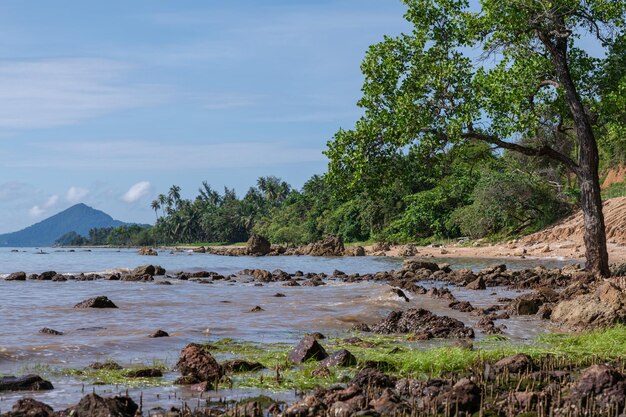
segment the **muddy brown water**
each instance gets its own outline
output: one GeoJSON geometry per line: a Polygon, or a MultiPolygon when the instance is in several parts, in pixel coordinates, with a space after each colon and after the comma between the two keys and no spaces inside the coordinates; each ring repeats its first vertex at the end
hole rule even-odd
{"type": "MultiPolygon", "coordinates": [[[[330,279],[324,287],[283,287],[279,282],[256,287],[250,278],[241,278],[235,283],[222,281],[207,285],[170,279],[173,285],[113,281],[65,282],[34,281],[16,282],[0,281],[0,375],[43,374],[64,368],[80,368],[97,361],[113,360],[125,366],[165,363],[171,367],[176,363],[180,350],[189,342],[212,342],[226,337],[250,342],[295,344],[308,331],[319,331],[328,336],[345,336],[355,322],[375,323],[392,310],[421,307],[438,314],[456,317],[472,327],[477,320],[474,316],[448,309],[447,301],[409,294],[410,302],[399,299],[386,284],[371,282],[348,284],[330,279]],[[87,298],[106,294],[119,309],[73,309],[75,304],[87,298]],[[172,337],[152,339],[147,336],[158,329],[166,330],[172,337]],[[38,333],[43,326],[64,332],[61,337],[38,333]],[[265,310],[254,313],[248,312],[257,305],[265,310]],[[278,292],[285,294],[283,298],[273,297],[278,292]]],[[[47,270],[69,273],[125,269],[148,263],[159,264],[169,271],[209,270],[229,274],[245,268],[282,269],[290,273],[297,271],[332,273],[336,268],[348,273],[367,273],[398,268],[402,260],[392,258],[230,257],[162,251],[158,257],[140,257],[132,250],[59,251],[43,249],[48,254],[37,254],[39,249],[0,250],[0,273],[7,274],[21,269],[29,273],[47,270]]],[[[85,385],[85,381],[56,372],[47,377],[56,386],[54,391],[29,394],[57,409],[76,403],[85,391],[107,395],[126,391],[126,387],[85,385]]],[[[161,387],[131,389],[128,393],[136,399],[143,394],[144,408],[180,406],[182,401],[195,402],[199,394],[172,385],[161,387]]],[[[515,342],[526,343],[547,328],[535,318],[514,318],[505,321],[506,335],[515,342]]],[[[451,288],[455,296],[478,307],[494,305],[498,297],[513,297],[520,294],[500,288],[478,291],[451,288]]],[[[265,393],[277,399],[293,399],[293,392],[272,393],[249,389],[214,391],[202,396],[238,398],[265,393]]],[[[455,267],[479,269],[503,260],[441,259],[455,267]]],[[[6,411],[25,393],[0,393],[0,411],[6,411]]],[[[512,268],[533,267],[538,261],[505,262],[512,268]]],[[[562,266],[562,260],[548,261],[548,267],[562,266]]],[[[173,381],[178,375],[171,371],[164,378],[173,381]]],[[[423,341],[417,348],[440,343],[423,341]]],[[[425,283],[425,286],[441,286],[441,283],[425,283]]]]}

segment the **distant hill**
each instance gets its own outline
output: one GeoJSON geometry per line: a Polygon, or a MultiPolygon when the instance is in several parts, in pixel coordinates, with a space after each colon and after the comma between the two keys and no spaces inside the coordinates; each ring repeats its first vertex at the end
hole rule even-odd
{"type": "Polygon", "coordinates": [[[87,236],[90,229],[95,228],[116,227],[128,224],[118,220],[114,220],[111,216],[101,211],[80,203],[69,208],[40,222],[19,231],[0,235],[0,246],[22,247],[31,246],[49,246],[53,245],[56,239],[69,232],[73,231],[83,236],[87,236]]]}

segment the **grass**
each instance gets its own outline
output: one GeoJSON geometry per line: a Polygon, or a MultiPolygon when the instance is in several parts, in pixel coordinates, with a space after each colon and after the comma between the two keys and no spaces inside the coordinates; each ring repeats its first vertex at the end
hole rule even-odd
{"type": "Polygon", "coordinates": [[[615,183],[606,189],[602,191],[602,198],[605,199],[626,196],[626,182],[623,182],[619,183],[615,183]]]}

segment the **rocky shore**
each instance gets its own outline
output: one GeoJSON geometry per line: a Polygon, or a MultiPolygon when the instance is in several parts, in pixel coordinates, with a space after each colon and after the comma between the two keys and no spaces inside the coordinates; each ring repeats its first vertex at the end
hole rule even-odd
{"type": "MultiPolygon", "coordinates": [[[[475,329],[457,319],[418,308],[392,311],[377,323],[356,323],[348,338],[328,341],[319,333],[306,336],[288,351],[275,354],[279,359],[269,367],[249,356],[218,362],[213,354],[217,348],[209,344],[190,344],[183,347],[175,369],[180,375],[176,382],[195,392],[209,392],[233,381],[241,373],[283,384],[288,375],[300,373],[301,377],[320,382],[319,388],[306,390],[294,401],[287,403],[266,398],[253,398],[236,402],[211,403],[168,410],[159,409],[143,410],[142,401],[125,396],[107,398],[90,393],[71,408],[55,411],[44,403],[25,397],[0,417],[36,416],[132,416],[136,415],[185,416],[398,416],[454,415],[533,416],[621,415],[626,405],[626,376],[620,355],[553,355],[544,351],[517,353],[475,349],[473,340],[477,332],[483,335],[507,335],[506,323],[512,316],[533,316],[566,330],[605,329],[626,322],[626,267],[615,267],[614,278],[599,280],[574,266],[550,270],[541,267],[511,271],[503,264],[477,271],[451,269],[449,265],[408,258],[399,270],[365,274],[347,274],[337,270],[331,275],[298,271],[291,273],[279,270],[248,269],[226,276],[212,271],[182,272],[173,275],[156,265],[144,265],[127,273],[66,275],[51,271],[38,274],[14,273],[6,277],[7,281],[70,281],[113,280],[162,285],[177,280],[206,284],[219,281],[236,282],[243,276],[259,285],[270,283],[286,286],[324,286],[330,279],[348,284],[372,280],[388,287],[391,295],[407,301],[417,294],[445,301],[450,310],[464,313],[476,323],[475,329]],[[408,342],[432,339],[452,339],[439,353],[444,364],[438,371],[416,372],[415,357],[407,356],[408,369],[403,364],[403,355],[415,354],[408,342]],[[492,306],[480,308],[456,299],[451,288],[485,292],[498,288],[521,290],[516,298],[496,298],[492,306]],[[370,336],[396,338],[391,345],[378,342],[370,336]],[[460,358],[466,361],[462,368],[451,366],[460,358]]],[[[53,382],[36,375],[0,377],[0,391],[33,391],[54,389],[53,382]]],[[[114,301],[104,295],[78,302],[73,308],[118,308],[114,301]]],[[[126,378],[158,378],[163,376],[162,369],[120,370],[126,378]]],[[[93,369],[123,369],[118,364],[94,364],[93,369]]],[[[62,338],[63,333],[46,327],[41,332],[62,338]]],[[[159,330],[150,337],[168,337],[167,331],[159,330]]]]}

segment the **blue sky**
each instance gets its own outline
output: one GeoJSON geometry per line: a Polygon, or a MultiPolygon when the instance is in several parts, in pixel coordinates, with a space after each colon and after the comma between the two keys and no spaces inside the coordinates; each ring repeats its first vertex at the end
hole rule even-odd
{"type": "Polygon", "coordinates": [[[355,104],[359,97],[362,78],[359,67],[367,47],[387,34],[394,35],[409,29],[402,16],[405,9],[399,0],[207,0],[185,1],[145,0],[96,2],[80,0],[7,0],[0,2],[0,188],[0,232],[13,231],[39,221],[75,203],[84,202],[124,221],[153,222],[154,215],[148,203],[175,183],[182,187],[184,197],[193,197],[204,179],[217,188],[234,187],[241,196],[262,175],[278,175],[299,189],[308,177],[326,170],[325,144],[340,127],[350,128],[361,113],[355,104]]]}

